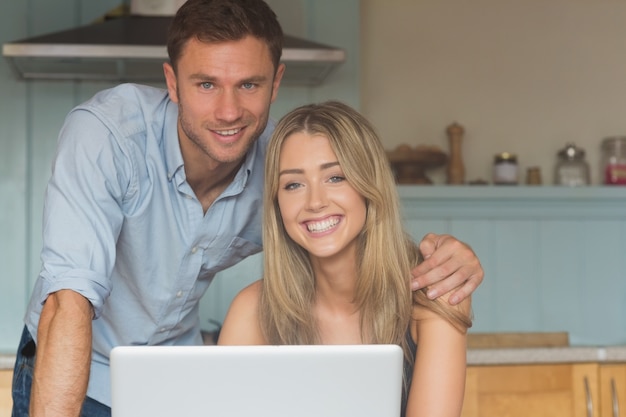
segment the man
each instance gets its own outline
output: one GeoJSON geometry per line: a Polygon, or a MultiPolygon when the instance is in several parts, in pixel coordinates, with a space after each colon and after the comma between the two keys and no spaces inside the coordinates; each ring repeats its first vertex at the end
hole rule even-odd
{"type": "MultiPolygon", "coordinates": [[[[261,250],[260,214],[265,146],[275,124],[268,121],[270,104],[275,100],[285,67],[279,63],[282,47],[282,31],[272,10],[261,0],[188,0],[175,16],[168,39],[169,63],[164,64],[167,91],[136,85],[123,85],[101,92],[69,113],[60,134],[58,149],[45,199],[42,258],[42,266],[25,318],[25,329],[16,360],[13,416],[50,416],[110,416],[109,351],[116,345],[178,345],[201,344],[197,304],[216,273],[261,250]]],[[[415,269],[417,287],[431,286],[432,297],[459,286],[456,302],[470,294],[482,281],[483,271],[472,249],[450,236],[428,235],[420,246],[428,260],[415,269]]]]}

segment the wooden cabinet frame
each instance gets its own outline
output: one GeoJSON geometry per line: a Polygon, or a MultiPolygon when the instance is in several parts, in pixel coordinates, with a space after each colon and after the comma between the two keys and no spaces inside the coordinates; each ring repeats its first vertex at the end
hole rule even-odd
{"type": "Polygon", "coordinates": [[[559,364],[495,365],[481,366],[468,366],[465,399],[462,417],[626,417],[626,364],[582,363],[559,364]]]}

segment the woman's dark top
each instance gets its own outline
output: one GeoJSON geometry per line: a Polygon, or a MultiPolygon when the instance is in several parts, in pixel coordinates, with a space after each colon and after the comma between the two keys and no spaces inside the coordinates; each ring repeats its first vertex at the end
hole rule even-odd
{"type": "MultiPolygon", "coordinates": [[[[401,417],[405,417],[408,398],[408,394],[410,390],[412,379],[414,365],[414,361],[409,362],[406,357],[404,359],[404,381],[402,394],[401,411],[401,417]]],[[[414,360],[417,350],[417,346],[410,333],[410,329],[407,329],[406,336],[406,341],[410,351],[411,357],[414,360]]]]}

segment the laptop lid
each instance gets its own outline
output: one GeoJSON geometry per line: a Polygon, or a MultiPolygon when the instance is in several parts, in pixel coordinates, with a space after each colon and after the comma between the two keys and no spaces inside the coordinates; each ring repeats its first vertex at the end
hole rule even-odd
{"type": "Polygon", "coordinates": [[[111,354],[112,417],[174,417],[183,416],[250,417],[394,417],[400,416],[403,364],[403,353],[398,345],[320,345],[292,346],[129,346],[113,348],[111,354]]]}

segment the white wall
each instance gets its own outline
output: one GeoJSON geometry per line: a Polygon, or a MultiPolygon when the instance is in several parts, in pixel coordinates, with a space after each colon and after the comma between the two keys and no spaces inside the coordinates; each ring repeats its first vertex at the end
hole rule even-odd
{"type": "MultiPolygon", "coordinates": [[[[445,128],[455,120],[466,128],[463,144],[463,154],[468,181],[479,178],[490,180],[494,153],[506,151],[518,154],[522,181],[528,166],[540,166],[544,184],[552,183],[557,151],[570,141],[585,149],[592,172],[592,183],[600,183],[600,141],[608,135],[626,135],[626,0],[390,0],[361,0],[361,108],[378,128],[389,150],[402,143],[439,145],[445,152],[449,151],[445,128]]],[[[444,168],[428,174],[437,183],[445,183],[444,168]]]]}

